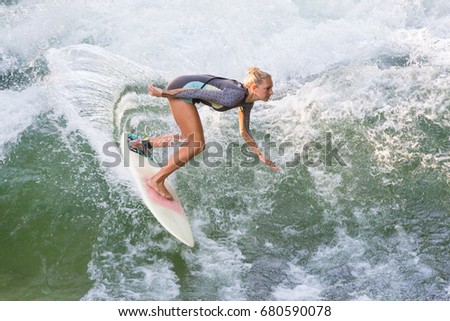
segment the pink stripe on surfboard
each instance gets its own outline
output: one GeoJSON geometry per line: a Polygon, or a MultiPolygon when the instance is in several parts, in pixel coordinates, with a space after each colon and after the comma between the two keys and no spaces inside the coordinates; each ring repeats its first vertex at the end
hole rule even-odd
{"type": "Polygon", "coordinates": [[[171,210],[181,215],[185,215],[184,211],[181,206],[177,201],[173,200],[169,200],[163,197],[145,182],[146,188],[151,200],[155,203],[161,206],[171,210]]]}

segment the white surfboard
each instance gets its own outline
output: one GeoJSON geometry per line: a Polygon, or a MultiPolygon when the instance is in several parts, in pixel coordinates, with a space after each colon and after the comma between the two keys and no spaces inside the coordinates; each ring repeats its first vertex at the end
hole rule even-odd
{"type": "Polygon", "coordinates": [[[173,200],[168,200],[163,197],[152,188],[147,185],[147,180],[157,173],[160,168],[157,164],[148,158],[129,150],[127,137],[129,133],[123,133],[121,138],[120,145],[123,158],[123,165],[129,168],[141,194],[142,199],[153,215],[165,229],[179,240],[190,247],[194,247],[194,241],[190,225],[188,219],[174,190],[166,180],[165,185],[173,197],[173,200]]]}

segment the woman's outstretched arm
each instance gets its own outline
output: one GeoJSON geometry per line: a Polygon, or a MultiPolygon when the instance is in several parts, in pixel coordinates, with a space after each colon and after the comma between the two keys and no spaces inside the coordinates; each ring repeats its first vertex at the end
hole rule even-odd
{"type": "Polygon", "coordinates": [[[240,133],[249,148],[253,153],[257,155],[261,162],[264,163],[271,168],[276,171],[280,171],[282,169],[276,165],[268,158],[266,158],[263,152],[261,152],[251,134],[249,125],[250,121],[250,116],[251,108],[247,108],[239,107],[238,109],[239,125],[240,133]]]}

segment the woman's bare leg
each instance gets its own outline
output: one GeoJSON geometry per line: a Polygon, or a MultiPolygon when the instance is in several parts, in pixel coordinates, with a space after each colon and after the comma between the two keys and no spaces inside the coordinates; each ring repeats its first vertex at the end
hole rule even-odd
{"type": "Polygon", "coordinates": [[[159,136],[154,138],[151,138],[150,141],[152,145],[152,147],[172,147],[176,145],[181,142],[182,139],[180,134],[179,134],[171,133],[173,134],[168,134],[159,136]]]}
{"type": "MultiPolygon", "coordinates": [[[[172,133],[173,134],[168,134],[149,139],[152,147],[158,148],[159,147],[172,147],[176,145],[181,142],[181,135],[172,133]]],[[[144,151],[144,147],[140,139],[136,139],[135,141],[131,142],[131,147],[144,151]]]]}
{"type": "Polygon", "coordinates": [[[183,144],[168,161],[168,163],[155,175],[146,183],[154,189],[160,194],[167,199],[171,199],[172,197],[164,185],[165,179],[171,174],[179,168],[183,166],[192,158],[203,151],[205,143],[202,124],[196,107],[192,104],[182,100],[169,98],[169,103],[173,116],[181,131],[181,139],[183,140],[183,144]]]}

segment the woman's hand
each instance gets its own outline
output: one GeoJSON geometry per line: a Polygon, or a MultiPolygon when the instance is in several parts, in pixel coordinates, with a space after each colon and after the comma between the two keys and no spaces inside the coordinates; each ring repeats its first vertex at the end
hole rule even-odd
{"type": "Polygon", "coordinates": [[[158,97],[162,97],[163,92],[164,91],[154,86],[152,85],[154,84],[149,84],[148,90],[149,88],[149,94],[152,96],[158,97]]]}

